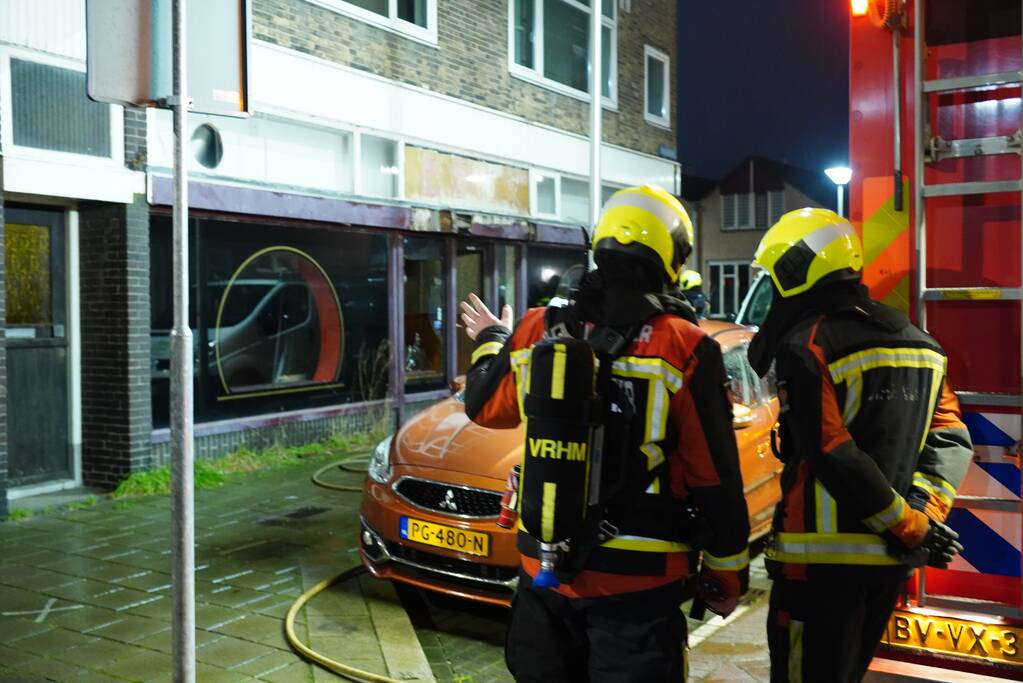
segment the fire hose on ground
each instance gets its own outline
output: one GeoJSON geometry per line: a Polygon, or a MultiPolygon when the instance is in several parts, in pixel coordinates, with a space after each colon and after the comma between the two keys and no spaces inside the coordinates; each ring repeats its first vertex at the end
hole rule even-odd
{"type": "MultiPolygon", "coordinates": [[[[285,636],[290,646],[303,658],[333,673],[358,681],[369,683],[407,683],[385,676],[346,665],[317,652],[305,644],[295,632],[295,618],[305,605],[317,595],[334,585],[358,576],[366,571],[364,567],[358,566],[349,569],[331,578],[323,580],[298,597],[289,609],[285,618],[285,636]]],[[[365,465],[368,465],[368,456],[361,455],[350,457],[327,465],[316,471],[312,476],[312,482],[316,485],[330,490],[346,492],[362,492],[361,486],[333,484],[322,480],[322,475],[330,470],[335,469],[358,473],[365,472],[365,465]]]]}

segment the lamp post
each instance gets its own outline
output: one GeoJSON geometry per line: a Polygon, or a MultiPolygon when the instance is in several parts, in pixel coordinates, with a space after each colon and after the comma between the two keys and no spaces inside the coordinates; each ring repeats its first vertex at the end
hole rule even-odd
{"type": "Polygon", "coordinates": [[[851,181],[852,175],[852,169],[847,167],[832,167],[825,170],[825,173],[829,178],[837,186],[837,212],[840,216],[844,216],[844,187],[851,181]]]}

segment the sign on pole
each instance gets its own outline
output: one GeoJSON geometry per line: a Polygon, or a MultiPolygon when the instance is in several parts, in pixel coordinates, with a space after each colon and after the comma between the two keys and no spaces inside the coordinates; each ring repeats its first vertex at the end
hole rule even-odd
{"type": "MultiPolygon", "coordinates": [[[[166,99],[172,97],[172,0],[87,0],[86,10],[88,95],[92,100],[123,105],[168,107],[166,99]]],[[[244,117],[251,111],[248,82],[250,46],[250,0],[186,0],[187,75],[193,112],[244,117]]]]}

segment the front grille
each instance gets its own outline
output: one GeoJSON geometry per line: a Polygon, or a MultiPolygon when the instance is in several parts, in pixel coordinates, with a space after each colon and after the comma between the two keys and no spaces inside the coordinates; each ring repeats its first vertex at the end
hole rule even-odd
{"type": "Polygon", "coordinates": [[[460,487],[406,476],[395,485],[395,491],[412,504],[425,509],[449,515],[476,518],[491,518],[499,516],[502,493],[460,487]]]}
{"type": "Polygon", "coordinates": [[[458,574],[468,578],[477,578],[482,580],[506,582],[511,580],[517,576],[517,567],[503,567],[447,557],[424,551],[397,543],[385,541],[385,545],[388,552],[394,558],[410,562],[439,571],[458,574]]]}

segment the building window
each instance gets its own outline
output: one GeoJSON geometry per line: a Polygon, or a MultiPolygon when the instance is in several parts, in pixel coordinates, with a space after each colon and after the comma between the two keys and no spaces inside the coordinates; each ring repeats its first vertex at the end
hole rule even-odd
{"type": "Polygon", "coordinates": [[[726,230],[761,230],[766,229],[775,223],[785,211],[784,191],[753,194],[749,193],[741,193],[722,195],[722,227],[726,230]]]}
{"type": "Polygon", "coordinates": [[[119,107],[93,102],[86,95],[86,76],[84,66],[69,60],[49,58],[44,62],[3,54],[0,58],[0,101],[7,100],[10,124],[3,129],[3,146],[54,154],[75,155],[80,159],[105,160],[120,164],[123,157],[123,110],[119,107]]]}
{"type": "Polygon", "coordinates": [[[709,299],[711,306],[710,315],[715,318],[726,319],[733,319],[738,312],[743,299],[750,286],[750,265],[748,261],[712,261],[709,266],[710,276],[710,288],[709,299]]]}
{"type": "MultiPolygon", "coordinates": [[[[250,222],[243,223],[202,219],[192,221],[193,260],[191,295],[196,354],[196,415],[198,422],[384,398],[391,354],[388,342],[387,237],[333,229],[301,229],[250,222]]],[[[170,291],[170,219],[164,215],[151,217],[151,339],[153,420],[156,427],[168,424],[170,291]]]]}
{"type": "Polygon", "coordinates": [[[405,237],[404,242],[405,268],[404,278],[405,332],[405,367],[406,389],[419,391],[443,388],[445,384],[445,298],[443,240],[418,237],[405,237]]]}
{"type": "Polygon", "coordinates": [[[560,176],[537,172],[533,174],[534,208],[533,213],[536,215],[558,217],[558,199],[560,176]]]}
{"type": "Polygon", "coordinates": [[[777,223],[786,211],[785,202],[785,195],[784,191],[773,191],[768,193],[768,197],[770,218],[769,225],[777,223]]]}
{"type": "Polygon", "coordinates": [[[648,45],[644,47],[645,69],[645,119],[652,124],[665,127],[671,128],[670,113],[670,56],[648,45]]]}
{"type": "Polygon", "coordinates": [[[308,0],[308,1],[396,32],[434,44],[437,42],[436,18],[436,0],[308,0]]]}
{"type": "Polygon", "coordinates": [[[590,226],[590,211],[589,182],[568,178],[562,178],[560,199],[561,211],[561,218],[566,221],[590,226]]]}
{"type": "MultiPolygon", "coordinates": [[[[588,180],[573,178],[552,172],[542,171],[533,171],[532,176],[532,211],[534,215],[555,218],[568,222],[589,226],[591,222],[590,209],[589,184],[588,180]]],[[[616,192],[622,188],[618,186],[603,184],[601,190],[601,199],[602,205],[616,192]]]]}
{"type": "MultiPolygon", "coordinates": [[[[570,95],[580,97],[589,93],[589,44],[590,0],[513,0],[510,4],[509,29],[512,74],[536,81],[570,95]]],[[[617,99],[616,77],[617,67],[617,0],[602,0],[602,66],[601,89],[605,103],[613,106],[617,99]]]]}
{"type": "Polygon", "coordinates": [[[360,183],[359,194],[376,197],[389,198],[398,198],[400,169],[399,162],[399,144],[394,140],[362,133],[360,147],[360,183]]]}

